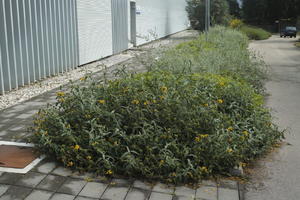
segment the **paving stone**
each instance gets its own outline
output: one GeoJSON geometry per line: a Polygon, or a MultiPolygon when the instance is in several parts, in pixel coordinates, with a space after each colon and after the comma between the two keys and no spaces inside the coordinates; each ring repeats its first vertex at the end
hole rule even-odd
{"type": "Polygon", "coordinates": [[[4,185],[0,184],[0,196],[5,193],[8,189],[10,187],[8,185],[4,185]]]}
{"type": "Polygon", "coordinates": [[[78,196],[74,199],[77,200],[98,200],[98,199],[86,197],[78,196]]]}
{"type": "Polygon", "coordinates": [[[207,200],[217,200],[217,187],[203,186],[199,188],[198,188],[196,192],[196,198],[200,198],[201,200],[201,198],[207,200]]]}
{"type": "Polygon", "coordinates": [[[27,196],[30,194],[31,190],[32,189],[22,187],[12,186],[3,194],[3,195],[0,199],[1,200],[22,200],[27,196]]]}
{"type": "Polygon", "coordinates": [[[111,184],[111,185],[120,187],[124,187],[131,186],[132,184],[132,180],[122,179],[112,179],[111,184]]]}
{"type": "Polygon", "coordinates": [[[223,188],[238,189],[238,183],[237,181],[227,180],[220,180],[218,186],[223,188]]]}
{"type": "Polygon", "coordinates": [[[137,180],[135,182],[134,180],[133,187],[145,190],[151,190],[153,186],[151,184],[147,183],[137,180]]]}
{"type": "Polygon", "coordinates": [[[151,191],[144,190],[133,188],[132,187],[128,193],[125,200],[144,200],[148,199],[151,193],[151,191]]]}
{"type": "Polygon", "coordinates": [[[22,175],[21,174],[7,173],[3,173],[0,177],[0,183],[3,184],[7,184],[12,185],[22,177],[22,175]]]}
{"type": "Polygon", "coordinates": [[[33,187],[32,188],[37,186],[46,176],[45,174],[42,174],[34,172],[28,172],[27,174],[23,176],[20,180],[16,182],[16,185],[29,187],[33,187]]]}
{"type": "Polygon", "coordinates": [[[194,199],[196,192],[196,190],[194,189],[183,186],[179,187],[176,187],[175,190],[174,194],[178,196],[182,196],[193,197],[194,199]]]}
{"type": "MultiPolygon", "coordinates": [[[[172,200],[195,200],[195,196],[191,197],[185,196],[177,196],[175,195],[172,200]]],[[[199,200],[205,200],[203,199],[196,199],[199,200]]]]}
{"type": "Polygon", "coordinates": [[[79,194],[79,196],[89,197],[94,198],[98,198],[98,200],[103,193],[107,187],[108,185],[106,184],[94,182],[88,182],[83,189],[79,194]]]}
{"type": "Polygon", "coordinates": [[[239,200],[239,193],[237,189],[220,188],[219,188],[218,191],[218,195],[220,200],[239,200]]]}
{"type": "Polygon", "coordinates": [[[126,196],[127,193],[129,189],[129,187],[109,187],[104,193],[102,197],[100,198],[103,199],[108,199],[119,200],[123,200],[126,196]]]}
{"type": "Polygon", "coordinates": [[[74,200],[75,198],[75,196],[66,194],[55,193],[52,197],[51,200],[74,200]]]}
{"type": "Polygon", "coordinates": [[[66,178],[61,176],[48,175],[47,177],[43,179],[41,183],[37,186],[38,189],[42,189],[51,191],[55,191],[62,185],[66,178]]]}
{"type": "Polygon", "coordinates": [[[25,119],[32,118],[33,115],[31,114],[21,114],[16,117],[18,119],[25,119]]]}
{"type": "Polygon", "coordinates": [[[201,185],[206,186],[210,186],[217,187],[217,185],[216,181],[210,180],[203,180],[201,183],[201,185]]]}
{"type": "Polygon", "coordinates": [[[0,136],[4,136],[8,135],[8,133],[5,129],[4,131],[0,131],[0,136]]]}
{"type": "Polygon", "coordinates": [[[88,182],[78,179],[76,179],[68,178],[61,187],[58,191],[58,192],[68,194],[74,195],[76,196],[82,189],[86,184],[88,182]]]}
{"type": "Polygon", "coordinates": [[[160,183],[159,183],[155,185],[152,190],[155,192],[165,193],[169,194],[173,194],[174,190],[174,187],[171,187],[167,185],[160,183]]]}
{"type": "Polygon", "coordinates": [[[173,195],[160,193],[154,192],[152,192],[150,196],[150,199],[148,200],[172,200],[173,197],[171,196],[173,195]]]}
{"type": "Polygon", "coordinates": [[[12,127],[9,129],[12,131],[16,131],[25,130],[26,128],[22,125],[18,125],[20,126],[12,127]]]}
{"type": "Polygon", "coordinates": [[[50,192],[41,190],[34,190],[30,193],[31,194],[24,199],[27,200],[49,200],[51,196],[54,193],[50,192]]]}
{"type": "Polygon", "coordinates": [[[51,174],[62,176],[70,176],[72,173],[72,171],[64,167],[57,167],[51,174]]]}
{"type": "Polygon", "coordinates": [[[56,167],[56,163],[54,162],[46,162],[42,163],[36,167],[36,171],[42,173],[48,174],[49,173],[56,167]]]}

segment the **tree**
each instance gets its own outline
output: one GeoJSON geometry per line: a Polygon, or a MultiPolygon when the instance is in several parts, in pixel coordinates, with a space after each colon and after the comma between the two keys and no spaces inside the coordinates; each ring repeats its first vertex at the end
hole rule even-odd
{"type": "Polygon", "coordinates": [[[299,9],[300,11],[300,0],[247,0],[243,0],[243,18],[244,18],[246,22],[258,24],[272,24],[277,20],[281,20],[279,19],[285,20],[296,21],[296,17],[300,15],[299,9]]]}
{"type": "MultiPolygon", "coordinates": [[[[205,26],[205,0],[187,0],[187,7],[186,9],[188,13],[189,18],[191,22],[192,27],[199,30],[203,30],[205,26]]],[[[228,24],[230,18],[228,2],[223,0],[211,0],[211,25],[222,24],[228,24]]]]}

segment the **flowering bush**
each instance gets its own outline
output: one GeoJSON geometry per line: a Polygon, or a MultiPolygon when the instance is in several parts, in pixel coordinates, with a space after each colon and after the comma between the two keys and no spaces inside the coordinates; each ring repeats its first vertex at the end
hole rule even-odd
{"type": "Polygon", "coordinates": [[[263,97],[257,93],[247,82],[236,80],[230,77],[207,73],[173,73],[169,71],[154,70],[150,72],[134,75],[129,75],[105,84],[93,81],[87,86],[74,85],[68,93],[61,92],[57,94],[57,103],[41,110],[35,120],[34,133],[31,139],[41,152],[51,155],[66,166],[81,171],[95,172],[99,174],[110,176],[119,175],[133,177],[141,177],[176,183],[197,182],[202,178],[216,174],[227,174],[233,167],[241,165],[264,153],[272,144],[280,139],[282,135],[272,123],[270,114],[263,106],[263,97]]]}
{"type": "Polygon", "coordinates": [[[230,21],[229,26],[232,28],[236,29],[240,28],[243,24],[242,20],[238,19],[234,19],[230,21]]]}
{"type": "Polygon", "coordinates": [[[242,34],[240,31],[218,26],[211,29],[208,35],[208,41],[203,33],[198,39],[188,42],[180,44],[175,48],[164,50],[164,52],[159,54],[160,59],[155,62],[148,61],[150,70],[153,69],[162,69],[170,71],[174,73],[206,72],[216,74],[230,76],[237,80],[242,80],[248,83],[259,92],[263,93],[264,89],[263,87],[264,81],[267,77],[267,69],[265,63],[256,54],[249,51],[248,46],[249,41],[246,35],[242,34]]]}

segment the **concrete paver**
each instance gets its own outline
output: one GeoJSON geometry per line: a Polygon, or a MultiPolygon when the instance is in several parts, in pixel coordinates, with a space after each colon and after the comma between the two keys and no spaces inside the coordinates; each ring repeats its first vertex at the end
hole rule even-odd
{"type": "Polygon", "coordinates": [[[21,179],[16,182],[16,185],[20,186],[31,187],[33,188],[37,186],[46,176],[45,174],[42,174],[34,172],[28,172],[28,173],[21,178],[21,179]]]}
{"type": "Polygon", "coordinates": [[[125,200],[147,200],[149,197],[151,193],[151,191],[144,190],[133,188],[131,188],[127,195],[125,200]]]}
{"type": "Polygon", "coordinates": [[[101,183],[95,182],[88,182],[83,189],[79,194],[79,196],[89,197],[94,198],[98,198],[96,199],[100,198],[108,186],[109,185],[101,183]]]}
{"type": "Polygon", "coordinates": [[[172,200],[173,196],[169,194],[160,193],[154,192],[152,192],[149,200],[159,200],[157,199],[162,200],[172,200]]]}
{"type": "Polygon", "coordinates": [[[58,192],[67,194],[76,195],[74,196],[78,195],[86,184],[88,182],[78,179],[68,178],[60,188],[58,191],[58,192]]]}
{"type": "Polygon", "coordinates": [[[106,190],[101,198],[104,199],[109,199],[120,200],[124,200],[129,190],[129,187],[108,187],[107,190],[106,190]]]}
{"type": "Polygon", "coordinates": [[[34,190],[24,199],[27,200],[49,200],[53,193],[48,191],[38,190],[34,190]]]}

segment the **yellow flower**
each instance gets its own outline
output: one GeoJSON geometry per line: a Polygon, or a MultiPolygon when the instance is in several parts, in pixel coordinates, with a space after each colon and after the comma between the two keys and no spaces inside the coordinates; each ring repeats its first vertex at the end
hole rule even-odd
{"type": "Polygon", "coordinates": [[[98,103],[103,104],[107,103],[106,102],[105,100],[98,100],[98,103]]]}
{"type": "Polygon", "coordinates": [[[150,104],[150,102],[149,101],[145,101],[144,104],[146,106],[150,104]]]}
{"type": "Polygon", "coordinates": [[[84,81],[88,78],[86,77],[82,77],[81,76],[80,81],[84,81]]]}
{"type": "Polygon", "coordinates": [[[203,105],[206,107],[210,106],[206,103],[206,104],[203,105]]]}
{"type": "Polygon", "coordinates": [[[172,173],[171,174],[172,177],[176,177],[178,175],[174,172],[172,173]]]}
{"type": "Polygon", "coordinates": [[[168,88],[164,86],[165,87],[161,87],[161,91],[165,93],[168,91],[168,88]]]}
{"type": "Polygon", "coordinates": [[[65,93],[64,92],[58,92],[55,94],[59,97],[61,97],[65,96],[65,93]]]}
{"type": "Polygon", "coordinates": [[[74,165],[75,164],[71,161],[67,163],[67,166],[70,167],[74,165]]]}
{"type": "Polygon", "coordinates": [[[72,128],[71,127],[70,124],[67,124],[66,127],[68,129],[72,128]]]}
{"type": "Polygon", "coordinates": [[[90,119],[91,117],[91,115],[87,114],[85,116],[86,119],[90,119]]]}
{"type": "Polygon", "coordinates": [[[107,175],[112,175],[113,173],[113,171],[111,170],[109,170],[107,171],[106,172],[107,175]]]}
{"type": "Polygon", "coordinates": [[[93,158],[91,156],[87,156],[86,158],[87,160],[91,160],[93,158]]]}
{"type": "Polygon", "coordinates": [[[64,98],[60,98],[58,101],[61,103],[65,102],[65,99],[64,98]]]}
{"type": "Polygon", "coordinates": [[[152,100],[152,101],[154,104],[158,102],[156,100],[152,100]]]}
{"type": "Polygon", "coordinates": [[[221,99],[219,99],[216,101],[220,104],[223,104],[225,102],[221,99]]]}
{"type": "Polygon", "coordinates": [[[162,165],[166,162],[164,160],[160,160],[159,164],[162,165]]]}
{"type": "Polygon", "coordinates": [[[80,148],[80,146],[79,145],[75,145],[74,148],[75,150],[79,150],[80,148]]]}
{"type": "Polygon", "coordinates": [[[158,97],[161,99],[159,100],[164,100],[166,98],[163,96],[158,97]]]}
{"type": "Polygon", "coordinates": [[[210,135],[207,134],[203,134],[199,136],[202,138],[206,138],[210,135]]]}
{"type": "Polygon", "coordinates": [[[228,153],[232,153],[233,151],[233,149],[231,148],[229,148],[225,151],[228,153]]]}
{"type": "Polygon", "coordinates": [[[200,136],[196,136],[198,137],[195,137],[195,142],[200,142],[201,141],[201,137],[200,136]]]}
{"type": "Polygon", "coordinates": [[[221,86],[224,86],[226,84],[223,82],[219,82],[220,87],[221,86]]]}
{"type": "Polygon", "coordinates": [[[243,131],[243,133],[246,137],[249,136],[249,132],[247,131],[243,131]]]}
{"type": "Polygon", "coordinates": [[[241,163],[240,161],[239,166],[244,168],[245,166],[246,168],[247,164],[242,162],[241,163]]]}
{"type": "Polygon", "coordinates": [[[229,127],[228,126],[227,131],[233,131],[233,127],[229,127]]]}
{"type": "Polygon", "coordinates": [[[208,171],[207,167],[203,166],[204,167],[200,167],[200,171],[205,172],[203,173],[208,173],[208,171]]]}
{"type": "Polygon", "coordinates": [[[138,100],[134,100],[130,103],[137,105],[140,103],[138,100]]]}

